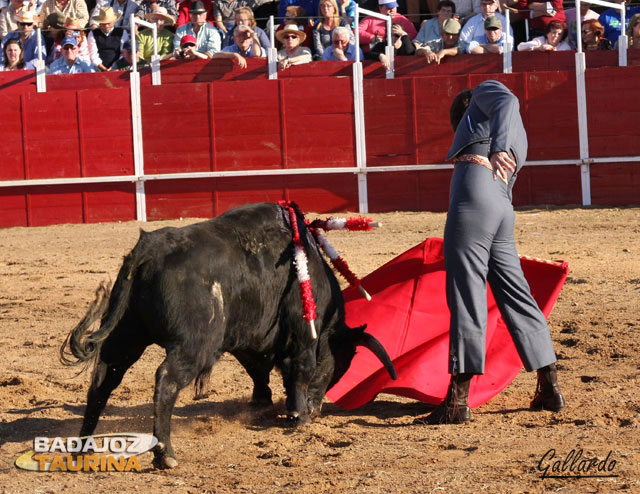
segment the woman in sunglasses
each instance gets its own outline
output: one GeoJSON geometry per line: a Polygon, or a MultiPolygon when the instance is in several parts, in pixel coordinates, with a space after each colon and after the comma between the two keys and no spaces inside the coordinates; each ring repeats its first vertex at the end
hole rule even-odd
{"type": "Polygon", "coordinates": [[[312,58],[311,50],[301,44],[306,40],[306,34],[302,31],[294,24],[288,24],[280,31],[276,32],[276,37],[284,47],[278,53],[278,63],[281,70],[285,69],[293,65],[297,65],[311,62],[312,58]]]}
{"type": "Polygon", "coordinates": [[[0,71],[23,70],[33,70],[34,68],[32,64],[24,62],[22,45],[19,39],[14,38],[8,40],[3,48],[4,60],[0,67],[0,71]]]}
{"type": "Polygon", "coordinates": [[[584,51],[611,50],[612,46],[611,42],[603,36],[604,32],[604,28],[600,22],[593,19],[583,21],[582,28],[582,43],[584,51]]]}

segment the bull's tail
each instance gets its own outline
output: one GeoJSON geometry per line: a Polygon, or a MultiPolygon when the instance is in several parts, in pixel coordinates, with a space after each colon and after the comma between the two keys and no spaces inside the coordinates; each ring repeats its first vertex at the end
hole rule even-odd
{"type": "Polygon", "coordinates": [[[141,249],[141,244],[144,237],[142,236],[136,247],[130,254],[126,256],[115,283],[112,293],[107,285],[102,282],[96,291],[96,298],[91,304],[83,318],[67,336],[60,349],[60,360],[63,365],[70,366],[86,364],[97,356],[103,343],[121,320],[129,304],[130,295],[135,271],[142,261],[142,257],[139,253],[141,249]],[[101,322],[98,330],[90,332],[91,327],[99,318],[101,322]]]}

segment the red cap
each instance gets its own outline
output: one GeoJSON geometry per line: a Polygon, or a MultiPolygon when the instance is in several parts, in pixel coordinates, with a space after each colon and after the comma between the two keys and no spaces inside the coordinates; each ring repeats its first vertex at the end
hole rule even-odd
{"type": "Polygon", "coordinates": [[[197,41],[196,37],[190,34],[187,34],[182,37],[180,41],[180,45],[182,46],[186,44],[187,43],[192,43],[197,46],[197,41]]]}

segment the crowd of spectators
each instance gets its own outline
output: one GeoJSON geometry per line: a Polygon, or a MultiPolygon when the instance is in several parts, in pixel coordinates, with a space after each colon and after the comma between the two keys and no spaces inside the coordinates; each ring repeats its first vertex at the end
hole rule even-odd
{"type": "MultiPolygon", "coordinates": [[[[354,14],[356,0],[11,0],[0,0],[0,70],[33,70],[38,59],[42,57],[50,74],[105,71],[130,69],[135,58],[140,67],[148,65],[154,52],[151,29],[139,27],[131,34],[129,19],[132,14],[157,26],[157,53],[161,60],[230,59],[241,68],[247,68],[247,58],[265,58],[272,45],[266,29],[266,17],[257,17],[256,12],[276,15],[275,45],[279,70],[313,61],[347,61],[359,58],[379,61],[387,70],[390,66],[387,48],[387,22],[372,16],[360,18],[356,40],[354,14]],[[41,27],[42,38],[38,39],[36,27],[41,27]]],[[[640,5],[632,5],[630,0],[613,0],[625,6],[626,26],[622,26],[619,10],[601,8],[582,1],[579,13],[574,7],[565,10],[563,0],[402,0],[357,0],[365,8],[374,8],[392,20],[391,42],[394,55],[417,57],[429,64],[438,64],[447,58],[463,54],[503,53],[505,47],[519,51],[556,51],[576,49],[578,28],[584,51],[615,49],[623,28],[628,35],[628,49],[640,49],[640,5]],[[421,15],[404,16],[405,8],[414,13],[421,8],[421,15]],[[510,13],[510,25],[504,14],[510,13]]]]}

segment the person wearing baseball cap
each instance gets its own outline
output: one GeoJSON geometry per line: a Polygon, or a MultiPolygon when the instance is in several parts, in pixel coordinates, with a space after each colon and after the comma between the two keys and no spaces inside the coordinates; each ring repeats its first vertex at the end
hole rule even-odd
{"type": "Polygon", "coordinates": [[[62,57],[59,58],[52,63],[49,68],[49,73],[53,75],[58,74],[71,74],[91,72],[96,72],[96,67],[92,64],[83,60],[78,57],[78,43],[76,37],[72,36],[66,36],[62,42],[62,57]]]}
{"type": "Polygon", "coordinates": [[[190,34],[185,34],[180,40],[180,47],[174,51],[170,59],[175,60],[187,60],[210,59],[207,55],[198,51],[197,46],[197,40],[195,36],[190,34]]]}
{"type": "Polygon", "coordinates": [[[196,38],[196,50],[207,58],[211,58],[216,53],[220,51],[222,43],[222,39],[219,31],[207,22],[207,16],[208,12],[202,1],[198,0],[191,3],[190,10],[190,22],[178,28],[176,31],[174,39],[174,57],[180,57],[181,45],[181,41],[185,35],[190,35],[196,38]]]}
{"type": "Polygon", "coordinates": [[[445,20],[442,26],[442,37],[438,39],[429,41],[416,50],[416,56],[424,56],[428,64],[435,63],[440,64],[443,58],[447,56],[455,56],[459,54],[463,54],[467,52],[466,43],[460,39],[461,26],[458,20],[450,18],[445,20]]]}
{"type": "MultiPolygon", "coordinates": [[[[484,38],[484,22],[488,17],[495,16],[501,21],[503,30],[506,31],[507,24],[506,19],[498,10],[499,6],[498,0],[480,0],[480,13],[469,18],[462,29],[459,37],[468,44],[475,41],[481,42],[484,38]]],[[[513,30],[509,25],[509,41],[513,43],[513,30]]]]}
{"type": "MultiPolygon", "coordinates": [[[[366,17],[360,21],[359,28],[359,42],[364,53],[370,52],[371,47],[381,41],[386,41],[386,20],[379,19],[372,17],[366,17]]],[[[378,0],[379,6],[379,12],[384,16],[390,15],[393,23],[399,23],[412,41],[418,34],[415,27],[411,21],[397,12],[398,4],[395,0],[378,0]]]]}
{"type": "Polygon", "coordinates": [[[490,16],[485,19],[484,24],[485,36],[478,41],[476,39],[469,44],[468,50],[470,54],[497,53],[502,54],[505,46],[508,41],[507,37],[502,28],[502,23],[498,17],[494,16],[490,16]]]}

